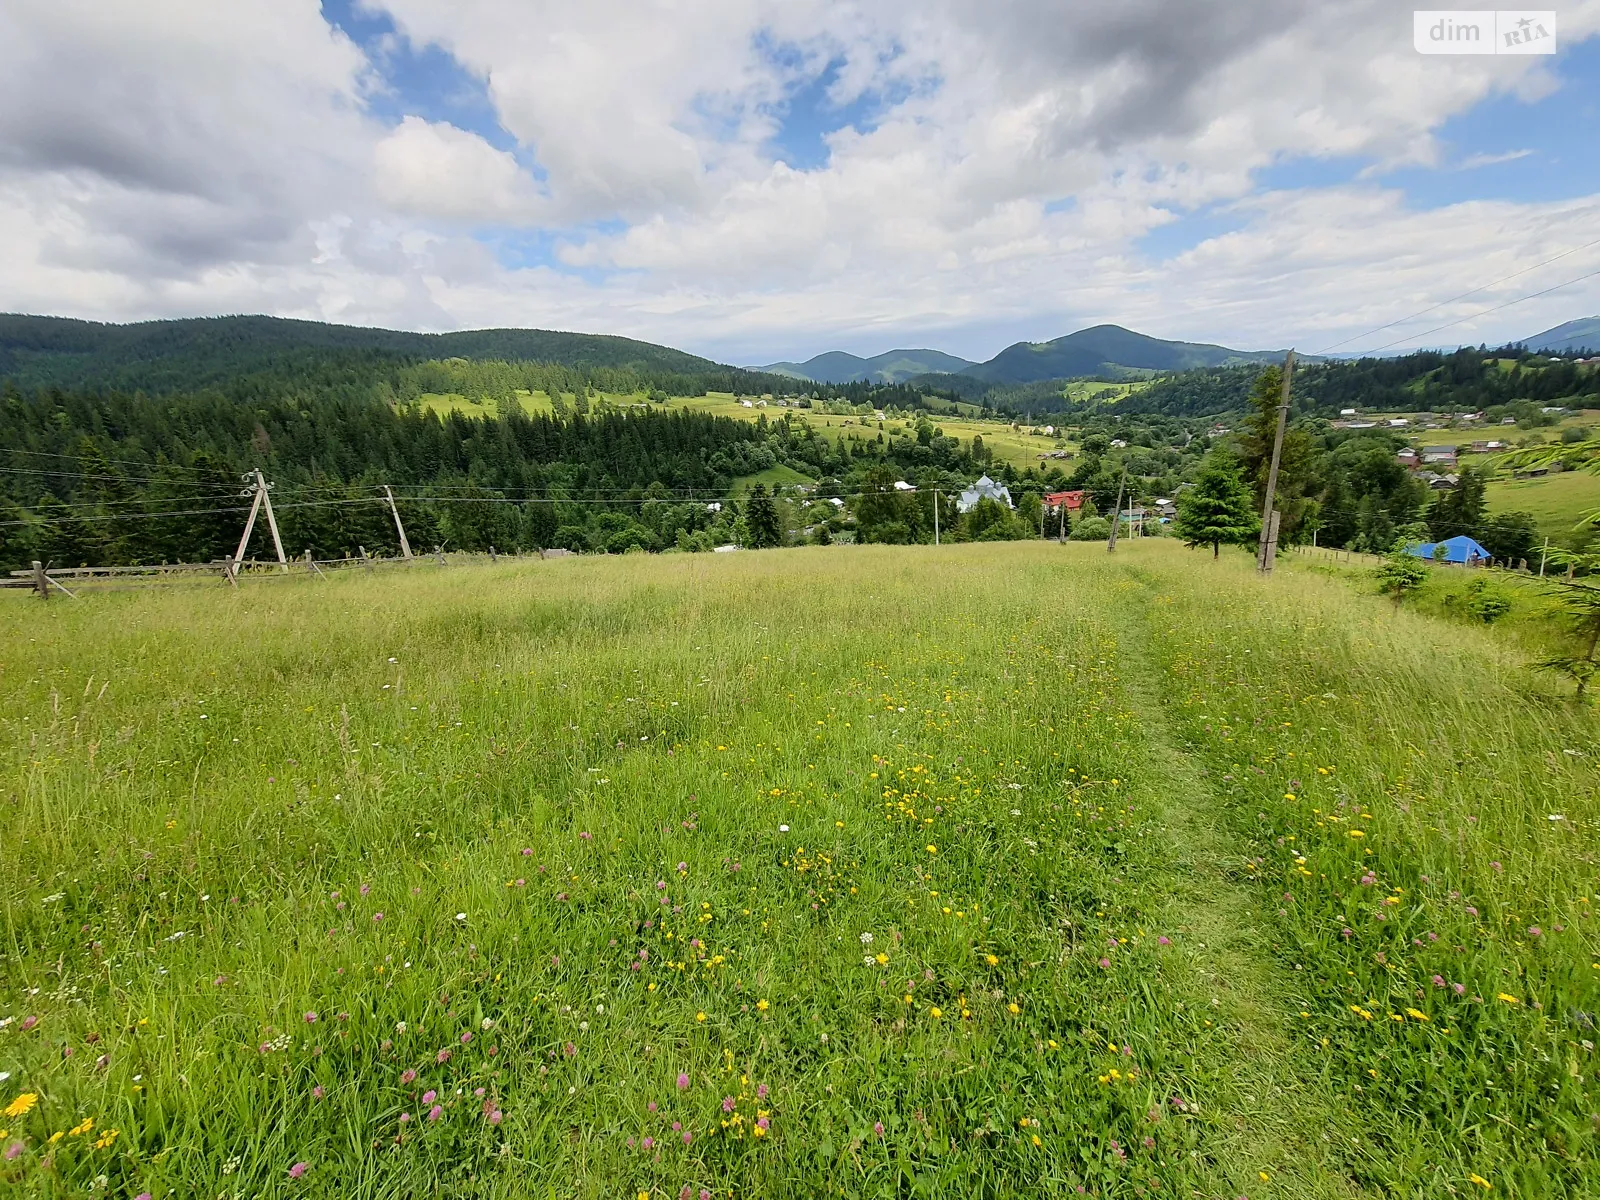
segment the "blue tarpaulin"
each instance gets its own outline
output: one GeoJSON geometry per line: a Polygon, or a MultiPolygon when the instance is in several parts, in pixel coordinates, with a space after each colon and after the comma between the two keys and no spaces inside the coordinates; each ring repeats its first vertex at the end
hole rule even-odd
{"type": "Polygon", "coordinates": [[[1474,539],[1468,536],[1462,535],[1436,543],[1425,543],[1407,548],[1407,553],[1437,562],[1466,563],[1475,558],[1487,564],[1491,557],[1490,552],[1474,539]]]}

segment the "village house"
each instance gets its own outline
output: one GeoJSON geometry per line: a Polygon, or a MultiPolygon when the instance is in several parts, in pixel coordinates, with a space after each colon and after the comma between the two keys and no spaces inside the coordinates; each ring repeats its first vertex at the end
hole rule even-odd
{"type": "Polygon", "coordinates": [[[1052,514],[1058,513],[1064,506],[1069,516],[1076,517],[1080,511],[1086,494],[1084,490],[1072,490],[1045,494],[1043,501],[1045,510],[1052,514]]]}
{"type": "Polygon", "coordinates": [[[1454,466],[1457,461],[1457,448],[1452,445],[1437,445],[1424,447],[1422,453],[1422,463],[1427,466],[1454,466]]]}
{"type": "Polygon", "coordinates": [[[1414,469],[1418,464],[1418,457],[1417,452],[1413,449],[1408,447],[1400,449],[1395,456],[1400,463],[1409,469],[1414,469]]]}

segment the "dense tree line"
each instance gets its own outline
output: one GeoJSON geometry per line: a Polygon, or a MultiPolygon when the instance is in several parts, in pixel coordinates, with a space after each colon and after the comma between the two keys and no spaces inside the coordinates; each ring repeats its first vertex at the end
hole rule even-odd
{"type": "MultiPolygon", "coordinates": [[[[1449,354],[1428,350],[1398,357],[1304,363],[1294,373],[1294,411],[1331,417],[1347,407],[1375,411],[1478,411],[1522,402],[1534,406],[1579,403],[1586,397],[1600,396],[1600,371],[1577,364],[1575,356],[1551,357],[1534,355],[1521,346],[1493,350],[1465,348],[1449,354]]],[[[1235,413],[1246,409],[1261,369],[1252,365],[1188,371],[1160,379],[1116,404],[1120,412],[1197,416],[1235,413]]]]}
{"type": "MultiPolygon", "coordinates": [[[[60,566],[171,561],[211,561],[233,551],[245,521],[245,474],[259,467],[270,481],[287,551],[322,558],[397,551],[398,541],[383,486],[391,487],[413,543],[465,549],[559,547],[584,550],[707,548],[714,539],[744,540],[747,503],[723,503],[738,480],[783,465],[820,480],[824,495],[850,494],[874,470],[963,484],[982,466],[974,452],[927,421],[865,441],[834,437],[796,420],[749,422],[668,407],[599,408],[587,414],[529,415],[515,407],[500,417],[432,413],[417,407],[335,396],[261,398],[247,405],[219,392],[171,395],[50,389],[27,393],[7,383],[0,395],[0,561],[14,569],[35,556],[60,566]]],[[[792,519],[779,542],[812,522],[792,519]]],[[[251,548],[266,554],[265,528],[251,548]]],[[[759,512],[758,537],[772,529],[759,512]]]]}

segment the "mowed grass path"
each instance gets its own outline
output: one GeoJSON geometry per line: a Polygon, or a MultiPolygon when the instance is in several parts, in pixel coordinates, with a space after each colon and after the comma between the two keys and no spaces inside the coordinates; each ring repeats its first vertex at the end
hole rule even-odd
{"type": "Polygon", "coordinates": [[[20,1195],[385,1196],[1387,1196],[1595,1194],[1595,755],[1593,716],[1572,710],[1487,632],[1438,625],[1293,564],[1263,583],[1248,566],[1149,541],[1118,548],[1020,544],[529,562],[85,598],[75,604],[4,597],[0,713],[6,733],[0,864],[6,924],[0,975],[0,1181],[20,1195]]]}

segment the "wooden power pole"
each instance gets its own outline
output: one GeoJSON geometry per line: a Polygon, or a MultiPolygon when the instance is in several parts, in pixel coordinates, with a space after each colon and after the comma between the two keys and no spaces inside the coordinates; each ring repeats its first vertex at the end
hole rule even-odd
{"type": "Polygon", "coordinates": [[[1127,470],[1125,465],[1119,482],[1119,489],[1109,537],[1107,545],[1108,552],[1115,552],[1118,538],[1127,470]]]}
{"type": "Polygon", "coordinates": [[[390,487],[385,485],[384,490],[397,531],[403,557],[408,563],[414,558],[390,487]]]}
{"type": "Polygon", "coordinates": [[[1274,508],[1276,487],[1290,404],[1292,376],[1296,353],[1291,349],[1287,352],[1283,368],[1277,421],[1262,516],[1262,528],[1258,550],[1258,572],[1265,575],[1272,572],[1276,554],[1280,515],[1274,508]]]}

